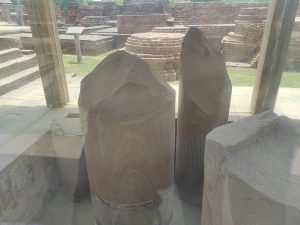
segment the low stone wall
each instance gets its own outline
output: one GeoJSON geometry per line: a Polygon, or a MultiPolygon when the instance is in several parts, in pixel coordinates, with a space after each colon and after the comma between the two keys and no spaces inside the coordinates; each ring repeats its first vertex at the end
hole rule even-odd
{"type": "MultiPolygon", "coordinates": [[[[67,111],[53,117],[52,124],[44,130],[36,140],[30,138],[26,139],[29,143],[34,142],[30,147],[17,146],[13,141],[13,146],[9,145],[1,152],[0,157],[5,161],[7,156],[8,161],[15,157],[13,161],[7,164],[0,163],[0,224],[33,224],[40,216],[49,202],[57,195],[63,193],[65,197],[71,201],[81,200],[89,195],[89,185],[84,156],[83,145],[83,136],[79,117],[77,110],[69,109],[67,111]],[[13,151],[6,154],[4,150],[8,151],[8,149],[13,151]],[[49,127],[51,129],[46,131],[49,127]]],[[[38,132],[44,129],[39,126],[38,132]]],[[[40,134],[35,132],[33,137],[40,134]]],[[[39,122],[49,123],[45,120],[39,122]]]]}
{"type": "Polygon", "coordinates": [[[265,3],[221,3],[223,2],[217,3],[193,3],[189,2],[187,3],[177,3],[175,9],[174,15],[175,19],[175,24],[184,24],[188,25],[193,24],[227,24],[234,23],[238,15],[241,8],[256,7],[266,7],[269,5],[265,3]]]}
{"type": "Polygon", "coordinates": [[[169,17],[169,15],[165,13],[163,14],[154,14],[134,15],[120,15],[117,17],[117,21],[118,33],[128,34],[137,33],[149,32],[150,31],[155,27],[160,26],[166,26],[166,21],[169,17]]]}
{"type": "MultiPolygon", "coordinates": [[[[101,54],[114,49],[115,48],[114,44],[114,40],[113,37],[109,36],[105,36],[87,35],[81,35],[80,39],[82,54],[85,55],[93,56],[101,54]]],[[[76,54],[74,39],[75,38],[71,35],[59,35],[63,54],[76,54]]],[[[34,49],[32,38],[32,34],[20,34],[21,41],[22,43],[23,49],[34,49]]]]}
{"type": "Polygon", "coordinates": [[[91,27],[95,26],[104,25],[110,20],[110,17],[106,16],[86,16],[80,21],[80,25],[84,27],[91,27]]]}
{"type": "Polygon", "coordinates": [[[179,77],[180,67],[180,58],[181,44],[185,33],[159,33],[149,32],[147,33],[134,34],[128,38],[126,45],[126,51],[132,54],[136,55],[146,61],[154,70],[158,72],[162,79],[169,80],[169,81],[176,80],[177,77],[179,77]]]}
{"type": "MultiPolygon", "coordinates": [[[[58,175],[58,169],[56,159],[52,157],[45,157],[37,155],[36,151],[41,150],[41,145],[50,152],[54,150],[51,147],[51,139],[47,136],[43,136],[37,143],[32,146],[7,167],[0,172],[0,221],[4,223],[13,224],[25,224],[29,223],[41,213],[46,203],[53,197],[54,193],[58,191],[60,187],[60,183],[58,175]]],[[[3,154],[1,157],[5,157],[3,154]]]]}

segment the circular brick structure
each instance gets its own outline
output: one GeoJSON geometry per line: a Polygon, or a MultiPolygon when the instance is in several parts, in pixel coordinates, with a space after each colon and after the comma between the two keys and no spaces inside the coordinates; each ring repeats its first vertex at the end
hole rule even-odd
{"type": "Polygon", "coordinates": [[[162,33],[148,32],[146,33],[140,33],[131,35],[128,39],[126,45],[126,51],[139,57],[146,61],[151,67],[153,69],[157,71],[163,79],[170,81],[176,80],[179,75],[180,67],[180,58],[181,44],[184,37],[184,33],[162,33]]]}
{"type": "Polygon", "coordinates": [[[248,62],[252,60],[255,55],[259,51],[264,31],[266,17],[268,8],[266,7],[253,7],[251,8],[241,8],[240,12],[236,21],[236,26],[234,32],[230,32],[227,36],[223,38],[222,45],[222,49],[227,61],[238,62],[248,62]]]}
{"type": "Polygon", "coordinates": [[[171,26],[155,27],[153,28],[152,32],[159,33],[185,33],[187,32],[189,28],[188,26],[178,25],[176,26],[171,26]]]}

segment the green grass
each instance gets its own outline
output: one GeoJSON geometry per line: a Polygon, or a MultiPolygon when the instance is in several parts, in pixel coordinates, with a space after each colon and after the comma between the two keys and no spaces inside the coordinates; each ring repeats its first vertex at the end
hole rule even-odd
{"type": "MultiPolygon", "coordinates": [[[[254,86],[255,82],[256,70],[254,69],[244,68],[228,67],[227,69],[233,86],[254,86]]],[[[283,75],[280,87],[299,88],[300,88],[300,73],[292,72],[284,72],[283,75]]]]}
{"type": "Polygon", "coordinates": [[[75,55],[63,55],[63,59],[65,68],[65,72],[68,74],[75,74],[80,76],[84,76],[91,72],[96,66],[99,63],[106,57],[114,51],[110,51],[112,52],[107,52],[103,54],[96,56],[84,56],[82,57],[82,61],[79,65],[77,62],[77,56],[75,55]]]}
{"type": "MultiPolygon", "coordinates": [[[[79,75],[80,76],[84,76],[91,72],[103,59],[114,51],[112,51],[96,56],[83,56],[83,60],[81,64],[77,64],[77,59],[76,55],[63,55],[64,64],[66,73],[79,75]]],[[[256,70],[254,69],[246,68],[228,67],[227,69],[233,86],[254,86],[255,82],[256,70]]],[[[283,77],[281,83],[281,87],[300,88],[300,73],[290,72],[284,72],[283,77]]]]}

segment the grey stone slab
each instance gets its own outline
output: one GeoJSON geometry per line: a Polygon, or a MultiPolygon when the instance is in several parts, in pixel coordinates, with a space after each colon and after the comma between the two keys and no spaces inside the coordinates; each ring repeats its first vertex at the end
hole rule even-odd
{"type": "Polygon", "coordinates": [[[266,112],[261,114],[241,120],[237,122],[217,128],[208,135],[206,140],[205,161],[205,181],[202,225],[222,225],[225,220],[227,225],[249,225],[253,224],[268,225],[292,225],[300,223],[300,156],[299,148],[300,144],[300,121],[278,116],[271,112],[266,112]]]}

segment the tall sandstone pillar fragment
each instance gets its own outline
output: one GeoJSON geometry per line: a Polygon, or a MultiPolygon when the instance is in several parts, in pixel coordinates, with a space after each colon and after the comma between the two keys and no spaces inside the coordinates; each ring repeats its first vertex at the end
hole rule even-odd
{"type": "Polygon", "coordinates": [[[228,118],[231,96],[231,83],[228,76],[223,56],[216,50],[199,29],[192,27],[187,33],[183,41],[181,55],[181,74],[179,92],[180,90],[177,132],[176,157],[175,179],[178,190],[182,198],[191,204],[200,206],[202,201],[204,149],[206,135],[214,128],[227,122],[228,118]]]}
{"type": "Polygon", "coordinates": [[[206,140],[205,157],[205,171],[204,194],[202,213],[202,225],[251,225],[255,224],[264,225],[293,225],[300,224],[300,128],[300,121],[278,116],[271,112],[266,112],[218,128],[209,133],[206,140]]]}
{"type": "Polygon", "coordinates": [[[81,114],[87,117],[87,131],[85,141],[86,156],[93,206],[97,223],[103,225],[165,225],[170,224],[172,217],[173,195],[175,134],[175,93],[172,88],[155,74],[146,62],[124,51],[120,51],[110,55],[105,59],[87,76],[82,80],[79,102],[81,114]]]}

